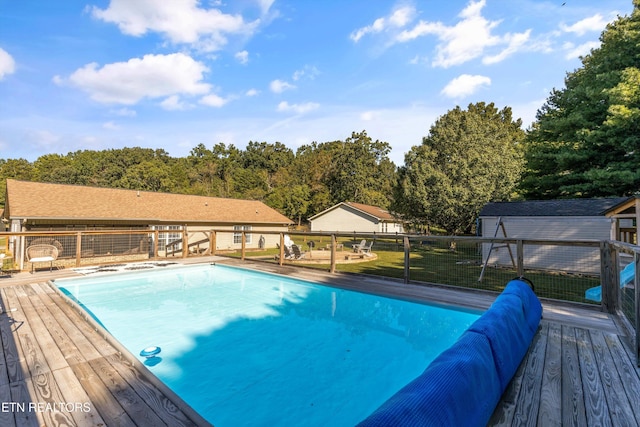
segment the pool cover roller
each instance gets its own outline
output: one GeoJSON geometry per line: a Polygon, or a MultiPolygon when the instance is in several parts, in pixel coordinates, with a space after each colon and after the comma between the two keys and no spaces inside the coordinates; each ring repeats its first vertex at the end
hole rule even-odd
{"type": "Polygon", "coordinates": [[[486,426],[503,393],[526,354],[540,323],[542,312],[542,306],[529,284],[520,278],[510,281],[488,310],[468,328],[454,344],[434,359],[424,372],[396,393],[361,423],[359,427],[406,426],[486,426]]]}

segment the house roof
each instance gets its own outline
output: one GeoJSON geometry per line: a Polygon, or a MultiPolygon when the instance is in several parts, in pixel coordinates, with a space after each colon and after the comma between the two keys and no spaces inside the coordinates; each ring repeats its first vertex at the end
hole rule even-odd
{"type": "Polygon", "coordinates": [[[529,201],[505,202],[492,202],[485,205],[479,215],[480,217],[515,216],[604,216],[611,209],[618,205],[627,201],[629,197],[616,197],[614,198],[572,199],[541,200],[529,201]]]}
{"type": "Polygon", "coordinates": [[[359,211],[380,221],[397,221],[397,218],[388,211],[379,207],[375,206],[351,202],[341,202],[309,218],[310,221],[326,213],[342,206],[346,206],[359,211]]]}
{"type": "Polygon", "coordinates": [[[9,219],[18,218],[72,220],[100,220],[166,222],[182,223],[187,222],[275,224],[291,224],[291,220],[263,203],[259,201],[222,198],[106,188],[21,181],[8,179],[5,211],[4,215],[9,219]]]}

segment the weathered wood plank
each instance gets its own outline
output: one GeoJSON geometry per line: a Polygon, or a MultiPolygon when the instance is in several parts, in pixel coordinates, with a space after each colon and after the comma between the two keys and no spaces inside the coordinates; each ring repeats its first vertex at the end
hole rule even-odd
{"type": "Polygon", "coordinates": [[[25,379],[25,383],[33,400],[32,413],[36,415],[41,425],[49,427],[67,426],[74,425],[73,420],[69,413],[61,409],[60,403],[64,403],[64,399],[56,382],[51,371],[25,379]]]}
{"type": "Polygon", "coordinates": [[[562,409],[561,404],[562,389],[561,385],[562,373],[562,333],[560,325],[551,322],[548,326],[547,345],[545,359],[545,364],[542,371],[542,385],[540,399],[540,408],[538,416],[538,424],[544,426],[560,426],[562,418],[562,409]]]}
{"type": "Polygon", "coordinates": [[[12,427],[16,426],[14,414],[15,410],[12,410],[12,403],[11,390],[9,384],[0,385],[0,404],[2,404],[2,407],[0,411],[0,426],[12,427]]]}
{"type": "Polygon", "coordinates": [[[540,404],[540,398],[542,382],[542,371],[544,367],[546,350],[548,339],[548,325],[541,325],[540,331],[534,337],[526,359],[526,366],[522,381],[521,390],[516,403],[516,410],[514,416],[514,423],[519,426],[537,426],[537,421],[540,404]]]}
{"type": "Polygon", "coordinates": [[[588,422],[592,425],[611,426],[611,421],[608,412],[606,401],[602,396],[603,388],[598,370],[598,366],[593,353],[589,331],[578,327],[575,332],[580,368],[585,410],[588,422]]]}
{"type": "Polygon", "coordinates": [[[81,314],[59,295],[56,293],[51,295],[51,299],[55,304],[55,308],[51,307],[50,310],[55,312],[61,326],[82,352],[87,360],[117,353],[117,350],[105,340],[103,336],[91,326],[81,314]]]}
{"type": "Polygon", "coordinates": [[[157,415],[167,424],[173,427],[186,426],[195,426],[194,422],[187,417],[184,413],[177,408],[175,404],[147,379],[136,369],[129,363],[120,359],[115,354],[106,358],[117,371],[130,385],[136,392],[148,405],[157,410],[157,415]]]}
{"type": "Polygon", "coordinates": [[[0,315],[0,333],[2,337],[2,348],[6,365],[6,370],[9,383],[15,383],[24,380],[25,376],[20,361],[21,355],[18,350],[16,341],[13,335],[13,330],[20,326],[11,315],[11,307],[8,302],[5,289],[0,289],[0,294],[2,298],[4,306],[4,314],[0,315]]]}
{"type": "Polygon", "coordinates": [[[633,426],[637,425],[621,380],[606,342],[602,333],[598,331],[590,331],[591,339],[593,347],[593,351],[599,368],[600,376],[603,386],[603,396],[600,397],[607,402],[611,421],[616,426],[633,426]]]}
{"type": "Polygon", "coordinates": [[[104,426],[108,425],[102,418],[98,412],[93,406],[90,399],[71,368],[67,368],[56,370],[53,374],[62,391],[65,401],[69,404],[73,405],[69,412],[78,427],[88,426],[104,426]]]}
{"type": "Polygon", "coordinates": [[[562,424],[568,426],[583,426],[587,425],[587,421],[586,417],[580,372],[580,365],[575,334],[575,328],[562,325],[562,332],[563,339],[562,350],[562,424]]]}
{"type": "Polygon", "coordinates": [[[604,334],[604,338],[607,346],[611,352],[612,357],[614,361],[614,365],[618,371],[624,388],[631,404],[631,408],[635,416],[636,423],[640,426],[640,373],[636,366],[634,368],[635,360],[630,359],[630,355],[626,350],[626,348],[618,336],[608,334],[604,334]]]}
{"type": "Polygon", "coordinates": [[[119,374],[108,361],[103,358],[89,361],[89,364],[92,368],[100,377],[112,394],[127,412],[136,422],[136,424],[143,426],[162,426],[166,425],[156,414],[154,410],[147,405],[134,391],[124,379],[119,374]]]}
{"type": "Polygon", "coordinates": [[[28,325],[37,341],[45,359],[49,369],[53,370],[66,367],[68,364],[51,335],[48,329],[43,322],[39,314],[32,304],[38,304],[39,300],[34,293],[33,297],[29,296],[18,297],[25,318],[29,319],[28,325]]]}
{"type": "Polygon", "coordinates": [[[95,408],[103,419],[107,420],[109,425],[127,427],[129,426],[134,427],[136,424],[117,401],[99,377],[93,370],[87,362],[83,362],[72,365],[72,369],[84,389],[92,402],[92,407],[95,408]]]}
{"type": "Polygon", "coordinates": [[[25,380],[10,384],[11,392],[11,401],[25,405],[21,408],[16,408],[13,413],[17,427],[39,427],[40,423],[35,413],[29,410],[29,404],[32,402],[28,388],[25,380]]]}

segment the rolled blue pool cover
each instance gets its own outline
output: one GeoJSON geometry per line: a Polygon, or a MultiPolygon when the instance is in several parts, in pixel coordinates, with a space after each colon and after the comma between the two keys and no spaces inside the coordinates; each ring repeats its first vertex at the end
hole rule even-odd
{"type": "Polygon", "coordinates": [[[464,332],[457,341],[434,360],[421,375],[401,389],[357,426],[361,427],[406,426],[486,426],[500,398],[523,359],[538,328],[542,313],[542,306],[532,289],[524,280],[514,279],[508,283],[505,289],[486,312],[464,332]]]}

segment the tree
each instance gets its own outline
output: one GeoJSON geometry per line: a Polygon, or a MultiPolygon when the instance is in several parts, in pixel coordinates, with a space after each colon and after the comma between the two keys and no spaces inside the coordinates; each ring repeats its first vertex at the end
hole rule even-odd
{"type": "Polygon", "coordinates": [[[344,141],[326,143],[332,155],[326,180],[326,184],[331,196],[332,204],[348,201],[379,206],[386,209],[391,201],[391,195],[395,180],[396,167],[388,157],[390,146],[387,142],[373,141],[365,131],[358,133],[353,132],[351,136],[344,141]]]}
{"type": "Polygon", "coordinates": [[[526,196],[530,198],[586,197],[630,195],[640,189],[640,0],[634,0],[634,9],[630,17],[620,17],[607,27],[600,37],[601,45],[582,58],[582,67],[566,75],[564,89],[552,91],[544,106],[538,111],[536,122],[527,134],[526,147],[526,172],[521,187],[526,196]]]}
{"type": "Polygon", "coordinates": [[[520,144],[524,136],[520,119],[513,121],[511,109],[507,107],[499,111],[493,103],[487,104],[481,102],[469,105],[466,111],[457,107],[438,119],[432,127],[420,146],[414,146],[405,156],[405,165],[399,169],[398,185],[395,190],[395,202],[393,208],[415,223],[434,225],[444,228],[448,234],[459,234],[469,231],[483,205],[490,201],[512,199],[523,168],[523,157],[520,144]]]}

